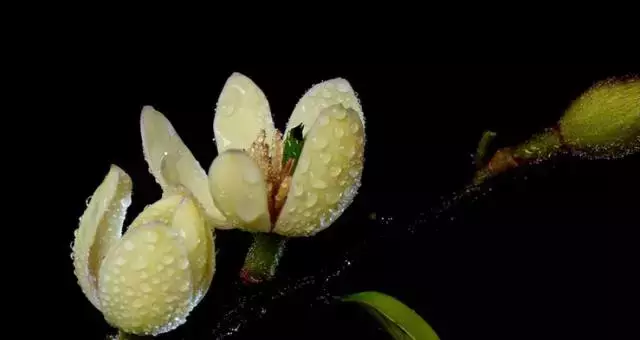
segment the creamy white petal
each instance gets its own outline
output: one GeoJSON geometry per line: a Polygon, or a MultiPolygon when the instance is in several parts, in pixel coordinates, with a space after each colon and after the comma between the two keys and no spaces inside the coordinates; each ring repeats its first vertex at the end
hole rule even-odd
{"type": "Polygon", "coordinates": [[[307,236],[315,234],[331,225],[351,203],[360,186],[363,167],[365,137],[364,128],[359,112],[351,108],[346,108],[341,104],[336,104],[323,110],[307,134],[301,155],[292,178],[292,185],[273,232],[287,236],[307,236]]]}
{"type": "Polygon", "coordinates": [[[128,333],[140,335],[155,335],[169,331],[184,323],[192,308],[193,287],[192,274],[188,254],[179,232],[161,223],[150,223],[127,231],[119,243],[109,251],[100,271],[99,282],[99,291],[105,319],[109,324],[128,333]]]}
{"type": "Polygon", "coordinates": [[[247,150],[256,139],[261,130],[265,130],[267,145],[272,145],[275,130],[268,101],[260,88],[249,78],[239,73],[233,73],[226,82],[217,102],[214,120],[214,133],[219,154],[230,149],[240,149],[247,150]]]}
{"type": "Polygon", "coordinates": [[[215,205],[208,189],[208,182],[206,173],[176,132],[174,128],[165,116],[151,107],[145,106],[141,115],[141,131],[145,158],[154,177],[161,187],[165,195],[170,195],[186,191],[193,195],[203,209],[208,220],[214,227],[223,229],[228,228],[225,218],[215,205]]]}
{"type": "Polygon", "coordinates": [[[75,238],[73,246],[73,261],[75,274],[82,290],[93,305],[100,310],[101,306],[98,296],[97,287],[98,272],[101,264],[109,249],[120,239],[126,212],[131,203],[131,197],[132,183],[130,177],[119,167],[112,165],[108,173],[102,182],[94,192],[80,220],[79,226],[75,233],[75,238]]]}
{"type": "Polygon", "coordinates": [[[287,124],[285,137],[291,129],[301,124],[304,124],[303,136],[306,136],[322,110],[330,106],[341,103],[344,107],[355,110],[358,114],[364,126],[364,119],[361,106],[356,94],[347,80],[342,78],[337,78],[328,80],[315,85],[304,94],[295,107],[293,112],[287,124]]]}
{"type": "Polygon", "coordinates": [[[270,220],[268,208],[267,190],[265,178],[259,167],[247,153],[239,150],[229,150],[216,157],[209,170],[209,178],[210,190],[217,205],[225,215],[232,225],[249,230],[266,232],[270,230],[270,220]]]}
{"type": "Polygon", "coordinates": [[[206,227],[206,223],[196,202],[188,196],[181,194],[167,196],[145,208],[134,220],[128,228],[128,232],[148,223],[161,223],[169,226],[180,234],[183,239],[191,265],[194,287],[194,296],[193,303],[197,304],[206,293],[212,280],[215,270],[215,248],[212,230],[206,227]]]}

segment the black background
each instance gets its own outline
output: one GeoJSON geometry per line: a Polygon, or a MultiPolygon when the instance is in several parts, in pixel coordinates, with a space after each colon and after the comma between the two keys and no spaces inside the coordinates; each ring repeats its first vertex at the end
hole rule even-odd
{"type": "Polygon", "coordinates": [[[630,280],[637,270],[639,157],[601,161],[569,158],[513,172],[488,183],[479,194],[467,194],[442,212],[440,207],[468,184],[474,170],[471,156],[484,129],[497,131],[496,147],[514,144],[555,123],[572,100],[599,79],[639,72],[638,65],[541,65],[447,64],[275,65],[193,64],[182,61],[149,64],[142,68],[100,61],[79,66],[59,65],[41,85],[51,90],[46,99],[47,109],[39,113],[40,124],[49,130],[40,159],[53,188],[40,198],[54,200],[54,224],[43,237],[54,251],[48,251],[41,293],[50,301],[24,315],[47,315],[53,328],[72,338],[101,339],[114,332],[83,295],[73,274],[69,246],[88,197],[103,178],[113,162],[133,177],[134,192],[127,223],[146,205],[158,200],[160,192],[143,159],[139,129],[139,115],[143,105],[152,105],[166,116],[206,170],[216,154],[212,128],[214,106],[225,80],[234,70],[249,76],[267,94],[277,127],[282,130],[299,97],[314,84],[337,76],[348,79],[360,97],[366,119],[367,144],[363,186],[351,207],[332,227],[311,239],[292,240],[274,282],[259,288],[241,287],[236,276],[251,238],[238,231],[221,231],[217,233],[218,269],[208,295],[183,326],[162,338],[189,339],[215,339],[229,333],[228,339],[315,339],[342,338],[387,339],[387,335],[358,307],[336,303],[333,297],[364,290],[377,290],[393,295],[412,307],[433,326],[442,339],[532,339],[637,338],[619,327],[637,324],[637,308],[628,292],[636,289],[630,280]],[[352,264],[333,275],[347,260],[352,264]]]}

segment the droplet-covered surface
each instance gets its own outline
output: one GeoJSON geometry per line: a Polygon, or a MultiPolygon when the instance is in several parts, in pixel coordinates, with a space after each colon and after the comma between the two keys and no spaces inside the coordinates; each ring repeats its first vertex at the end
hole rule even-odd
{"type": "Polygon", "coordinates": [[[141,116],[141,131],[145,158],[150,167],[150,171],[162,188],[165,194],[175,194],[186,190],[195,197],[213,226],[220,228],[227,227],[224,217],[214,204],[207,185],[207,176],[205,172],[176,132],[166,117],[151,107],[147,105],[143,110],[141,116]]]}
{"type": "Polygon", "coordinates": [[[266,182],[262,171],[246,152],[235,150],[228,150],[214,159],[209,172],[209,181],[211,192],[217,205],[223,212],[229,221],[235,226],[252,230],[266,232],[270,230],[270,219],[268,207],[266,182]]]}
{"type": "Polygon", "coordinates": [[[260,88],[249,78],[239,73],[233,73],[226,82],[217,102],[214,120],[214,134],[219,155],[228,149],[236,149],[247,150],[257,137],[261,129],[265,131],[267,145],[272,145],[275,130],[268,101],[260,88]]]}
{"type": "Polygon", "coordinates": [[[561,132],[566,143],[578,151],[584,151],[595,156],[614,156],[637,150],[640,146],[640,79],[630,79],[626,80],[611,80],[600,83],[587,91],[573,103],[565,113],[560,122],[561,132]]]}
{"type": "Polygon", "coordinates": [[[127,232],[119,243],[109,251],[100,271],[99,282],[99,294],[105,319],[113,326],[132,334],[149,334],[156,335],[174,329],[186,321],[186,318],[193,306],[191,302],[193,291],[190,265],[184,243],[178,232],[163,224],[151,223],[127,232]],[[134,247],[126,247],[128,241],[134,247]]]}
{"type": "MultiPolygon", "coordinates": [[[[129,227],[129,230],[151,223],[161,223],[169,226],[183,238],[191,265],[194,285],[194,305],[202,298],[208,289],[215,271],[214,247],[212,230],[206,227],[205,221],[196,202],[188,196],[178,194],[166,197],[145,208],[136,218],[129,227]]],[[[125,244],[125,249],[134,247],[133,243],[129,242],[125,244]]]]}
{"type": "MultiPolygon", "coordinates": [[[[193,305],[197,304],[206,293],[210,285],[215,271],[214,244],[212,230],[206,227],[206,223],[194,201],[188,197],[184,197],[175,211],[171,224],[171,228],[179,233],[183,240],[188,256],[192,273],[194,292],[193,305]]],[[[163,259],[164,264],[171,264],[175,259],[167,257],[163,259]]]]}
{"type": "Polygon", "coordinates": [[[324,109],[306,137],[304,147],[299,161],[301,166],[296,169],[292,179],[292,188],[276,224],[274,232],[287,236],[306,236],[314,234],[326,228],[337,219],[352,201],[359,188],[363,169],[365,136],[362,121],[357,111],[338,104],[324,109]],[[336,137],[335,131],[341,131],[340,138],[336,137]]]}
{"type": "Polygon", "coordinates": [[[109,249],[120,239],[126,211],[131,203],[131,197],[132,183],[130,178],[123,170],[116,166],[112,166],[103,181],[94,192],[80,221],[79,226],[75,233],[75,238],[73,246],[73,258],[74,270],[82,291],[96,308],[101,309],[96,285],[100,266],[109,249]]]}
{"type": "MultiPolygon", "coordinates": [[[[306,136],[322,111],[328,107],[337,104],[341,104],[346,108],[352,109],[358,112],[361,121],[364,123],[364,119],[361,106],[351,86],[347,80],[342,78],[335,78],[315,85],[304,94],[295,107],[287,124],[285,135],[288,135],[289,130],[301,124],[304,124],[303,136],[306,136]]],[[[343,130],[338,129],[335,134],[337,138],[341,138],[341,135],[349,129],[343,130]]],[[[318,121],[319,125],[325,126],[329,123],[327,119],[323,118],[318,121]]]]}
{"type": "Polygon", "coordinates": [[[175,195],[167,196],[146,207],[134,220],[129,227],[129,230],[151,222],[159,222],[170,226],[175,212],[179,204],[184,200],[185,196],[181,194],[177,194],[175,195]]]}

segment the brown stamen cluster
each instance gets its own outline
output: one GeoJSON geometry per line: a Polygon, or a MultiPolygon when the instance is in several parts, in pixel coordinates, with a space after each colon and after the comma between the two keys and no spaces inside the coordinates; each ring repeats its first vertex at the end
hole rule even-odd
{"type": "Polygon", "coordinates": [[[266,140],[266,134],[265,130],[261,130],[258,135],[257,139],[253,142],[248,151],[249,156],[257,163],[264,176],[267,187],[267,201],[272,225],[272,229],[285,201],[291,184],[293,159],[289,159],[283,166],[283,148],[284,146],[282,132],[275,131],[273,144],[269,145],[266,140]]]}

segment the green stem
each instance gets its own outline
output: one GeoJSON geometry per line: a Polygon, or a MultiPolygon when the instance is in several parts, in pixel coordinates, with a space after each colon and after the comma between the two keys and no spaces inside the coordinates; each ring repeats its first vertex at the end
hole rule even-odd
{"type": "Polygon", "coordinates": [[[244,265],[241,271],[241,277],[245,283],[257,283],[270,280],[274,276],[279,261],[286,245],[287,238],[273,233],[255,233],[253,242],[246,256],[244,265]]]}

